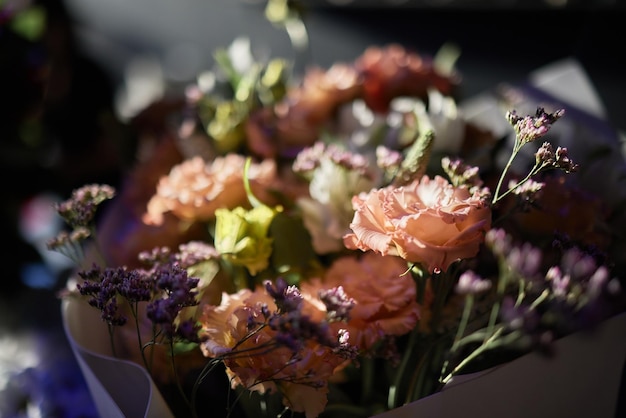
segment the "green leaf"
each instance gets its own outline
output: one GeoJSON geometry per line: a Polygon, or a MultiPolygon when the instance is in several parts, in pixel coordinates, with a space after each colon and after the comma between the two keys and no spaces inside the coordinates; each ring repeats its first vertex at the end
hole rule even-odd
{"type": "Polygon", "coordinates": [[[396,175],[393,182],[393,186],[401,186],[409,183],[415,179],[419,179],[426,172],[435,137],[432,129],[421,131],[419,136],[413,143],[409,149],[403,161],[399,171],[396,175]]]}
{"type": "Polygon", "coordinates": [[[309,271],[317,265],[317,256],[312,246],[312,240],[301,219],[284,213],[280,213],[275,216],[270,228],[270,235],[274,240],[274,245],[271,259],[271,263],[275,270],[281,274],[288,276],[291,280],[287,281],[296,281],[300,274],[309,271]]]}

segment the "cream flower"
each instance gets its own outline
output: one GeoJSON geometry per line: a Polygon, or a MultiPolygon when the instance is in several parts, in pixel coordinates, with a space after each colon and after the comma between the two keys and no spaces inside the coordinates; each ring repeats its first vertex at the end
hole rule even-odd
{"type": "MultiPolygon", "coordinates": [[[[299,198],[296,203],[302,211],[304,224],[311,235],[313,248],[319,255],[342,250],[343,246],[342,237],[350,231],[349,225],[353,215],[353,211],[350,200],[352,196],[364,191],[371,189],[374,183],[370,174],[371,170],[365,173],[366,167],[351,168],[346,162],[333,161],[331,154],[333,151],[329,149],[328,154],[323,154],[316,163],[317,167],[310,173],[311,180],[309,190],[309,196],[299,198]]],[[[352,158],[359,157],[350,154],[344,153],[352,158]]]]}
{"type": "MultiPolygon", "coordinates": [[[[157,186],[157,193],[148,201],[147,212],[143,217],[145,223],[159,225],[163,222],[163,215],[169,212],[181,219],[189,221],[204,221],[214,219],[216,208],[232,208],[247,204],[247,198],[243,178],[245,157],[237,154],[228,154],[223,157],[218,157],[210,163],[199,157],[194,157],[174,166],[168,175],[161,178],[157,186]]],[[[260,163],[251,164],[248,174],[253,194],[262,201],[270,200],[267,190],[276,178],[276,163],[271,160],[265,160],[260,163]]]]}
{"type": "Polygon", "coordinates": [[[465,186],[455,187],[441,176],[429,177],[424,175],[420,181],[416,180],[406,186],[395,188],[390,186],[353,197],[353,206],[356,212],[350,226],[353,232],[344,236],[344,244],[351,249],[372,250],[383,255],[397,255],[412,263],[420,263],[431,272],[447,270],[450,265],[457,260],[475,256],[491,223],[491,209],[478,193],[471,194],[465,186]]]}

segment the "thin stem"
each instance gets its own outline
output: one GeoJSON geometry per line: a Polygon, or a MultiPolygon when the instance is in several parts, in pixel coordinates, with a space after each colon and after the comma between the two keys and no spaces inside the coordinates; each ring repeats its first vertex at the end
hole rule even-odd
{"type": "Polygon", "coordinates": [[[191,412],[193,418],[197,418],[197,413],[195,409],[195,405],[191,404],[183,389],[178,372],[176,365],[175,359],[176,357],[174,351],[174,344],[172,339],[170,339],[169,343],[171,362],[172,371],[174,375],[174,379],[176,383],[176,386],[180,394],[184,401],[188,406],[191,412]]]}
{"type": "Polygon", "coordinates": [[[413,349],[415,346],[419,332],[418,327],[415,327],[410,334],[408,343],[403,355],[401,362],[398,367],[393,384],[390,386],[388,396],[388,409],[394,409],[397,405],[397,401],[399,394],[399,389],[403,374],[403,371],[407,369],[408,362],[414,354],[413,349]]]}
{"type": "MultiPolygon", "coordinates": [[[[508,278],[506,273],[498,278],[498,282],[496,298],[492,306],[489,319],[487,326],[487,333],[485,339],[489,338],[489,335],[492,333],[499,314],[501,303],[501,298],[508,282],[508,278]]],[[[506,266],[501,266],[500,269],[503,270],[507,268],[506,266]]]]}
{"type": "Polygon", "coordinates": [[[151,368],[145,356],[144,348],[141,335],[138,314],[138,304],[136,301],[134,304],[129,302],[130,308],[135,321],[135,326],[139,348],[142,360],[149,374],[151,374],[151,368]]]}
{"type": "Polygon", "coordinates": [[[530,310],[532,311],[549,296],[550,292],[548,289],[545,289],[530,306],[529,309],[530,310]]]}
{"type": "Polygon", "coordinates": [[[468,294],[466,297],[464,309],[455,337],[451,350],[454,351],[458,348],[458,344],[464,333],[470,317],[471,311],[473,307],[473,303],[474,299],[473,294],[468,294]]]}
{"type": "Polygon", "coordinates": [[[516,307],[520,306],[525,296],[525,281],[523,280],[519,280],[518,295],[515,304],[516,307]]]}
{"type": "Polygon", "coordinates": [[[373,386],[375,374],[375,364],[373,358],[367,358],[362,361],[361,367],[362,373],[362,384],[361,401],[364,403],[371,397],[372,393],[373,386]]]}
{"type": "Polygon", "coordinates": [[[493,197],[492,204],[495,204],[500,199],[499,192],[507,172],[510,168],[519,148],[518,147],[518,141],[516,137],[514,148],[500,176],[495,192],[493,197]]]}
{"type": "Polygon", "coordinates": [[[481,354],[488,349],[495,347],[491,345],[503,331],[505,327],[500,327],[486,340],[480,346],[461,361],[442,381],[443,384],[447,384],[451,378],[470,362],[481,354]]]}
{"type": "Polygon", "coordinates": [[[114,329],[112,325],[110,324],[108,324],[108,330],[110,343],[113,357],[118,357],[116,351],[114,340],[114,329]]]}

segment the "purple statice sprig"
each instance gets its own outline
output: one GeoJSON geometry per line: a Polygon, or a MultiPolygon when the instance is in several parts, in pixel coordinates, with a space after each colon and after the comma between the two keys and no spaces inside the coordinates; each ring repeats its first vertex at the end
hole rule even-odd
{"type": "MultiPolygon", "coordinates": [[[[567,173],[577,171],[579,167],[569,158],[567,148],[559,147],[554,151],[551,143],[545,142],[535,154],[535,163],[526,176],[520,180],[508,185],[506,191],[501,192],[504,179],[512,164],[522,147],[539,139],[546,135],[554,123],[566,113],[563,108],[551,113],[545,111],[543,107],[538,107],[535,115],[519,116],[514,110],[507,112],[506,119],[512,126],[515,133],[515,140],[511,154],[501,174],[492,201],[493,205],[509,194],[513,193],[532,178],[541,172],[551,169],[560,169],[567,173]]],[[[526,194],[533,189],[525,189],[526,194]]]]}
{"type": "Polygon", "coordinates": [[[546,112],[544,108],[538,107],[534,115],[519,116],[514,109],[506,113],[505,117],[514,130],[516,135],[516,143],[514,149],[514,153],[518,151],[523,146],[528,143],[533,142],[542,137],[545,136],[555,122],[565,114],[565,109],[559,109],[552,113],[546,112]]]}
{"type": "MultiPolygon", "coordinates": [[[[102,268],[96,265],[91,269],[77,272],[84,282],[77,284],[77,290],[81,295],[90,297],[87,303],[100,310],[102,320],[108,324],[111,339],[113,336],[113,327],[126,325],[128,318],[121,307],[121,303],[127,303],[135,322],[139,347],[145,366],[150,370],[149,365],[144,353],[146,347],[156,343],[156,339],[160,336],[162,342],[172,343],[176,341],[199,343],[198,328],[193,319],[179,320],[179,314],[183,308],[198,305],[196,288],[199,282],[199,278],[189,277],[186,270],[174,261],[167,261],[164,254],[169,254],[169,250],[162,248],[142,254],[154,262],[152,269],[128,269],[124,267],[112,267],[102,268]],[[154,326],[154,333],[148,343],[144,344],[140,331],[139,303],[146,302],[146,316],[154,326]]],[[[112,348],[115,355],[115,346],[112,340],[112,348]]]]}
{"type": "Polygon", "coordinates": [[[145,273],[139,270],[129,270],[124,267],[102,268],[94,264],[91,269],[77,272],[78,276],[82,278],[83,282],[77,284],[77,290],[81,295],[90,297],[88,304],[100,310],[102,320],[107,323],[111,340],[112,352],[115,356],[115,345],[113,339],[113,328],[117,326],[124,326],[128,320],[127,316],[121,311],[120,306],[121,301],[127,301],[130,305],[132,312],[137,322],[137,304],[142,301],[147,301],[152,298],[153,290],[153,285],[145,273]]]}
{"type": "MultiPolygon", "coordinates": [[[[267,325],[276,332],[276,340],[281,345],[287,346],[295,352],[301,349],[307,340],[314,340],[324,346],[340,350],[347,342],[344,335],[348,332],[343,330],[338,337],[332,335],[328,321],[317,322],[302,312],[303,298],[297,286],[289,285],[283,278],[279,278],[273,283],[269,280],[264,283],[266,291],[274,300],[278,309],[275,314],[271,314],[267,319],[267,325]]],[[[343,289],[334,289],[325,293],[327,305],[331,307],[331,316],[342,313],[345,319],[354,302],[343,293],[343,289]]]]}
{"type": "Polygon", "coordinates": [[[58,235],[47,242],[47,248],[52,251],[56,251],[66,256],[78,264],[83,260],[84,256],[83,245],[86,240],[95,237],[96,229],[95,221],[97,210],[102,203],[115,197],[116,192],[113,186],[97,184],[89,184],[74,190],[70,198],[64,201],[55,204],[54,208],[71,230],[69,231],[61,231],[58,235]]]}
{"type": "Polygon", "coordinates": [[[302,150],[297,156],[292,166],[294,172],[297,173],[310,180],[313,176],[313,172],[321,166],[323,160],[327,160],[340,167],[344,168],[346,171],[358,173],[369,178],[373,177],[373,173],[370,167],[370,164],[366,157],[360,154],[351,152],[336,144],[329,144],[319,141],[313,145],[302,150]]]}
{"type": "Polygon", "coordinates": [[[138,270],[129,270],[124,267],[104,268],[95,265],[89,270],[79,271],[78,275],[85,281],[76,285],[80,295],[91,297],[87,302],[101,311],[101,319],[111,326],[123,326],[127,321],[127,317],[119,312],[118,296],[125,298],[128,302],[133,303],[150,300],[153,292],[152,285],[144,273],[138,270]]]}
{"type": "Polygon", "coordinates": [[[455,187],[465,186],[469,189],[470,193],[477,193],[487,202],[491,197],[491,193],[488,187],[483,187],[484,183],[480,177],[479,167],[467,164],[460,158],[452,158],[445,156],[441,159],[441,167],[455,187]]]}
{"type": "Polygon", "coordinates": [[[177,337],[190,342],[199,342],[196,325],[191,319],[184,321],[177,325],[176,321],[180,312],[184,308],[198,305],[197,294],[198,278],[188,276],[187,270],[176,263],[166,263],[159,266],[149,273],[154,282],[155,288],[159,296],[148,303],[146,310],[147,317],[158,327],[168,341],[173,340],[177,337]]]}
{"type": "Polygon", "coordinates": [[[350,319],[350,312],[356,304],[355,300],[346,294],[342,286],[339,286],[334,288],[320,290],[318,293],[319,298],[325,306],[327,313],[326,317],[329,322],[335,322],[339,321],[348,322],[350,319]]]}
{"type": "MultiPolygon", "coordinates": [[[[471,343],[478,344],[453,369],[445,374],[447,363],[443,367],[441,382],[446,383],[467,364],[489,350],[500,347],[516,347],[527,350],[534,346],[550,353],[550,345],[556,338],[594,326],[619,310],[623,305],[624,293],[617,278],[612,277],[609,266],[603,263],[604,258],[592,249],[584,249],[560,238],[554,248],[561,252],[548,259],[541,250],[526,242],[518,243],[503,229],[494,228],[486,234],[485,244],[498,261],[497,287],[486,326],[462,337],[458,332],[450,353],[471,343]]],[[[478,291],[486,291],[489,287],[479,275],[471,271],[465,271],[458,280],[456,290],[471,295],[478,291]]],[[[460,326],[464,324],[463,317],[460,326]]]]}
{"type": "Polygon", "coordinates": [[[112,199],[115,195],[115,189],[109,185],[89,184],[74,190],[71,196],[68,200],[55,204],[55,209],[68,225],[73,228],[80,227],[88,227],[92,225],[98,206],[105,201],[112,199]]]}

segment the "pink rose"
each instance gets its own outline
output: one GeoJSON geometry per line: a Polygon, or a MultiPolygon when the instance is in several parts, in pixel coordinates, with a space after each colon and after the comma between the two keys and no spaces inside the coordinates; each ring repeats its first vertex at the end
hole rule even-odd
{"type": "Polygon", "coordinates": [[[425,175],[420,181],[416,180],[407,185],[397,188],[391,186],[354,196],[352,200],[353,207],[356,211],[350,227],[353,232],[344,236],[344,243],[348,249],[372,250],[383,255],[397,255],[412,263],[420,263],[431,272],[446,270],[454,261],[475,256],[491,223],[491,209],[478,192],[471,193],[466,186],[455,187],[441,176],[436,176],[432,179],[425,175]]]}

